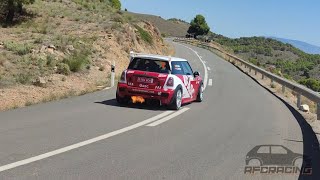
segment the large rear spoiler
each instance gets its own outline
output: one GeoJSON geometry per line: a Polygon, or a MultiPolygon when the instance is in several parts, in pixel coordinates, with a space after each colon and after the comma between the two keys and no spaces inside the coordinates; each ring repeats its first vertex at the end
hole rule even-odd
{"type": "MultiPolygon", "coordinates": [[[[137,53],[133,51],[130,51],[130,63],[134,57],[141,55],[150,55],[152,54],[142,53],[137,53]]],[[[169,63],[171,60],[171,56],[169,56],[169,63]]],[[[154,56],[153,54],[152,56],[154,56]]]]}
{"type": "Polygon", "coordinates": [[[147,55],[144,53],[137,53],[133,51],[130,51],[130,63],[133,59],[133,58],[139,55],[147,55]]]}

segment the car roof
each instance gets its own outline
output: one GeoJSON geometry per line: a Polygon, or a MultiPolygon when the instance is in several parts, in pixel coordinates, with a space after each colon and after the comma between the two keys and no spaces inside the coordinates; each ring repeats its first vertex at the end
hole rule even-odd
{"type": "Polygon", "coordinates": [[[130,52],[130,56],[134,58],[147,58],[151,60],[153,59],[156,60],[171,61],[188,61],[185,59],[176,57],[166,56],[161,55],[151,54],[138,53],[130,52]]]}

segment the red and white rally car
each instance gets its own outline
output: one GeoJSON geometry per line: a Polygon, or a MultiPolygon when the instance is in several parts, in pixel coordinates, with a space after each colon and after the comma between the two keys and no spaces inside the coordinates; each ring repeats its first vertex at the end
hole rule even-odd
{"type": "Polygon", "coordinates": [[[160,105],[167,105],[170,109],[179,110],[182,104],[189,103],[194,101],[203,102],[203,93],[204,87],[199,72],[195,72],[194,73],[187,60],[180,58],[156,55],[144,54],[139,54],[131,52],[130,55],[130,62],[129,66],[122,74],[118,84],[116,95],[117,103],[124,104],[130,101],[134,103],[156,100],[160,102],[160,105]]]}

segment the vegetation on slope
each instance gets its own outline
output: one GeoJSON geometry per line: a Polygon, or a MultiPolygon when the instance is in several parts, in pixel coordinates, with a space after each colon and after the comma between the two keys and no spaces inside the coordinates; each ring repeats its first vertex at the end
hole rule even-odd
{"type": "Polygon", "coordinates": [[[142,21],[146,21],[150,22],[156,26],[160,31],[163,37],[171,36],[174,37],[185,37],[190,26],[190,24],[184,21],[179,19],[173,18],[167,20],[162,18],[162,17],[151,15],[134,13],[130,12],[125,12],[125,14],[130,15],[135,19],[138,20],[142,21]]]}
{"type": "Polygon", "coordinates": [[[246,37],[234,39],[228,38],[221,35],[213,34],[210,35],[212,40],[220,44],[225,47],[231,52],[257,65],[267,69],[274,73],[284,77],[290,79],[294,80],[316,91],[320,91],[319,85],[320,83],[320,55],[316,55],[308,54],[296,48],[289,44],[285,44],[279,41],[273,39],[261,37],[246,37]]]}
{"type": "Polygon", "coordinates": [[[48,0],[35,0],[33,4],[23,4],[23,14],[16,13],[11,23],[6,22],[3,14],[1,14],[0,22],[3,28],[0,28],[0,95],[1,99],[0,110],[12,107],[20,106],[26,101],[40,101],[43,96],[59,96],[65,92],[69,91],[82,93],[89,88],[105,85],[108,80],[109,67],[112,61],[116,61],[116,73],[120,73],[127,65],[128,61],[127,57],[131,50],[149,53],[166,54],[167,50],[159,32],[156,27],[149,23],[143,22],[134,18],[130,15],[118,10],[120,7],[112,4],[118,1],[108,0],[58,0],[54,1],[48,0]]]}

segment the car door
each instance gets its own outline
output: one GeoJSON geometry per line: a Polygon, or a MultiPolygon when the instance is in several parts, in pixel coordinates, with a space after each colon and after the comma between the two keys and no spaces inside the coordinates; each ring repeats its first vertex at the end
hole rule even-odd
{"type": "Polygon", "coordinates": [[[183,89],[183,102],[188,102],[193,101],[196,97],[196,88],[195,90],[196,83],[195,78],[194,78],[192,69],[187,61],[176,61],[172,62],[173,71],[171,72],[180,78],[183,84],[182,83],[183,89]]]}
{"type": "Polygon", "coordinates": [[[191,99],[189,100],[194,100],[198,97],[197,96],[200,84],[199,77],[194,77],[193,71],[188,61],[183,61],[182,64],[185,74],[186,77],[188,78],[186,87],[188,91],[191,95],[191,99]]]}

